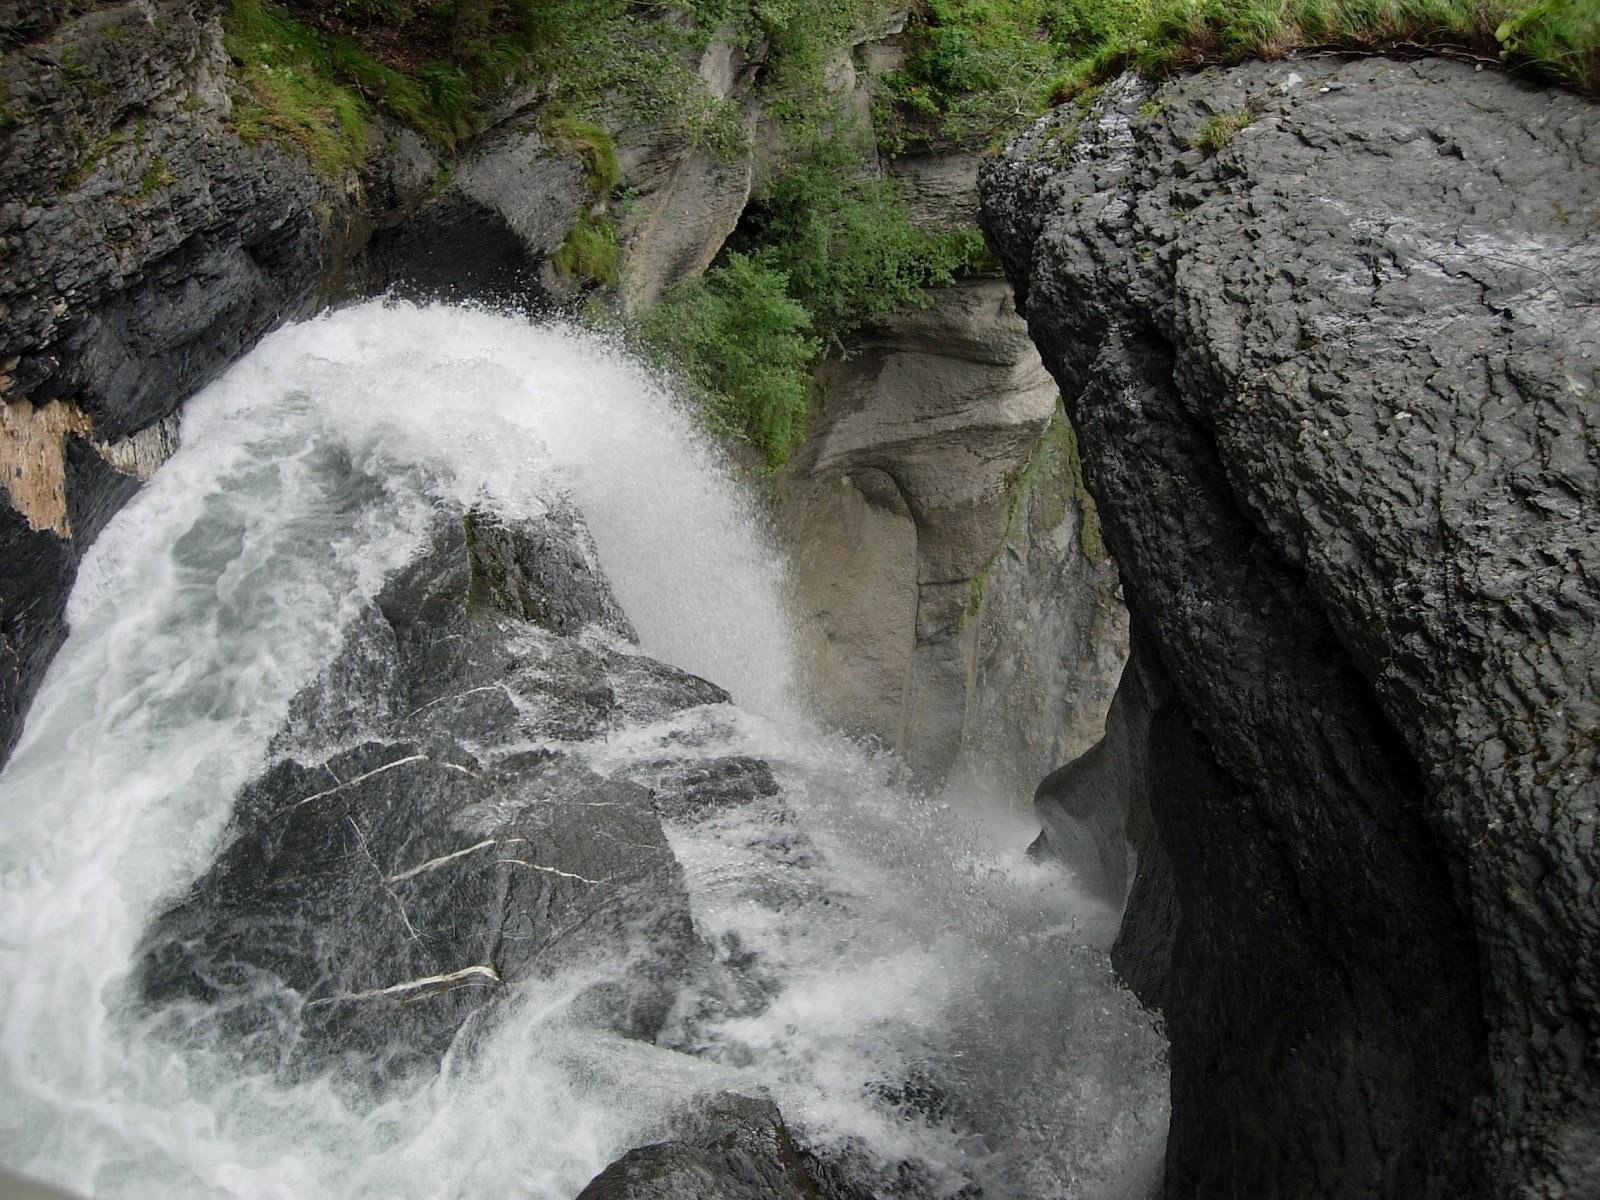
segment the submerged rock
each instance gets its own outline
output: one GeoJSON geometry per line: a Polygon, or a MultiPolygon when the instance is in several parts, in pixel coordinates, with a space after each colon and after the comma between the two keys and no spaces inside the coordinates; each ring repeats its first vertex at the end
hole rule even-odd
{"type": "Polygon", "coordinates": [[[817,1200],[821,1196],[775,1105],[769,1101],[723,1092],[684,1118],[673,1140],[635,1148],[613,1163],[584,1188],[577,1200],[817,1200]]]}
{"type": "MultiPolygon", "coordinates": [[[[668,846],[650,788],[589,771],[568,748],[616,727],[728,698],[705,681],[603,643],[627,625],[597,567],[577,513],[558,505],[538,520],[507,524],[475,511],[442,514],[421,554],[392,579],[354,626],[334,663],[295,699],[266,769],[240,792],[223,853],[185,898],[155,921],[145,943],[140,980],[147,1000],[177,1007],[180,1020],[216,1021],[257,1054],[291,1068],[337,1051],[382,1073],[438,1059],[470,1017],[521,981],[562,975],[583,1018],[646,1039],[660,1030],[684,973],[702,952],[691,922],[681,869],[668,846]],[[629,680],[630,704],[620,703],[612,679],[629,680]]],[[[676,803],[690,804],[699,777],[678,780],[676,803]]],[[[742,771],[771,787],[764,765],[753,762],[742,771]]]]}
{"type": "Polygon", "coordinates": [[[1115,745],[1054,790],[1065,806],[1103,798],[1152,817],[1120,949],[1147,996],[1164,997],[1174,1076],[1167,1196],[1591,1197],[1600,1194],[1600,911],[1596,905],[1600,700],[1600,240],[1588,215],[1600,211],[1600,119],[1592,102],[1451,62],[1321,59],[1202,72],[1155,86],[1126,77],[1089,106],[1052,112],[986,170],[983,209],[1045,362],[1061,384],[1138,633],[1115,745]],[[1152,969],[1177,916],[1167,971],[1152,969]]]}

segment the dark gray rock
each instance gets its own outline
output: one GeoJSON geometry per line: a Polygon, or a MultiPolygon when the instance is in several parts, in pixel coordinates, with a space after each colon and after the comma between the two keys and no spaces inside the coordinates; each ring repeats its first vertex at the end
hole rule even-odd
{"type": "Polygon", "coordinates": [[[101,5],[6,55],[0,70],[13,123],[0,136],[0,244],[7,250],[0,280],[0,389],[8,402],[69,397],[91,418],[99,437],[126,436],[167,415],[180,399],[228,363],[272,323],[313,303],[331,244],[336,191],[305,163],[271,146],[248,147],[227,129],[226,60],[216,19],[220,1],[101,5]]]}
{"type": "Polygon", "coordinates": [[[344,1054],[353,1069],[381,1076],[436,1061],[475,1014],[523,980],[576,972],[583,1016],[631,1036],[651,1038],[660,1030],[683,977],[701,954],[681,876],[648,787],[596,777],[561,747],[625,724],[610,680],[619,661],[629,679],[656,673],[650,719],[726,696],[685,674],[575,635],[623,619],[605,583],[589,562],[587,534],[573,510],[558,505],[536,522],[496,523],[480,512],[442,514],[425,551],[388,583],[323,675],[296,698],[267,768],[240,793],[222,855],[184,899],[154,922],[143,949],[140,988],[174,1026],[216,1026],[252,1054],[292,1071],[344,1054]],[[566,579],[551,564],[573,567],[566,579]]]}
{"type": "Polygon", "coordinates": [[[468,513],[464,523],[472,584],[467,607],[495,610],[542,626],[558,633],[575,633],[590,625],[601,626],[630,641],[637,638],[630,622],[617,604],[599,568],[598,556],[587,530],[570,507],[549,512],[546,520],[512,526],[479,509],[468,513]]]}
{"type": "Polygon", "coordinates": [[[541,306],[548,298],[541,269],[560,246],[589,197],[579,160],[532,132],[521,130],[514,118],[507,126],[490,131],[455,164],[447,184],[399,220],[390,220],[375,231],[360,264],[366,290],[377,291],[391,285],[401,293],[429,299],[484,300],[503,304],[541,306]]]}
{"type": "Polygon", "coordinates": [[[749,805],[778,794],[779,788],[768,765],[763,761],[745,756],[727,756],[711,759],[688,759],[666,760],[651,764],[633,773],[633,777],[648,782],[655,794],[658,808],[667,819],[691,822],[728,808],[749,805]]]}
{"type": "Polygon", "coordinates": [[[684,1117],[672,1140],[632,1149],[585,1186],[577,1200],[819,1200],[821,1193],[807,1173],[803,1161],[775,1105],[767,1101],[724,1092],[684,1117]]]}
{"type": "Polygon", "coordinates": [[[1159,929],[1179,913],[1165,1000],[1174,1078],[1167,1195],[1562,1197],[1600,1196],[1600,912],[1596,905],[1600,697],[1600,375],[1600,121],[1593,103],[1450,62],[1318,59],[1204,72],[1155,87],[1125,78],[1088,109],[1053,112],[985,170],[983,212],[1046,362],[1061,384],[1128,601],[1176,695],[1149,719],[1143,772],[1171,886],[1136,881],[1121,959],[1159,947],[1159,929]],[[1207,119],[1239,113],[1250,121],[1216,152],[1193,148],[1207,119]]]}

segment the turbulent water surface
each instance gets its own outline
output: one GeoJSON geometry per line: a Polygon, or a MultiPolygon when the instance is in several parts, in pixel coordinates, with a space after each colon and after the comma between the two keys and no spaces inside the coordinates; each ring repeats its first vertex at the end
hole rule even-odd
{"type": "Polygon", "coordinates": [[[577,331],[457,308],[371,303],[277,332],[187,407],[180,452],[110,525],[86,560],[70,605],[71,634],[33,708],[23,742],[0,781],[0,1162],[88,1194],[108,1196],[572,1196],[615,1155],[654,1138],[685,1097],[725,1088],[771,1093],[803,1142],[883,1169],[914,1161],[920,1195],[949,1195],[972,1179],[998,1199],[1139,1196],[1159,1156],[1166,1087],[1162,1040],[1110,980],[1102,948],[1114,916],[1078,896],[1058,870],[1026,862],[1020,838],[985,832],[972,797],[925,798],[897,783],[892,763],[818,727],[806,716],[782,603],[783,571],[740,492],[660,384],[604,341],[577,331]],[[476,504],[519,517],[563,491],[576,499],[644,651],[724,685],[736,700],[575,748],[602,775],[660,753],[663,742],[765,758],[820,856],[799,888],[789,865],[761,853],[763,808],[668,832],[686,871],[697,929],[711,939],[735,934],[774,985],[760,1011],[670,1025],[662,1046],[630,1041],[567,1020],[560,981],[528,986],[500,1011],[487,1049],[376,1096],[329,1076],[288,1083],[252,1071],[205,1035],[173,1041],[136,1000],[128,976],[146,922],[209,865],[239,787],[259,769],[293,694],[331,660],[352,615],[419,546],[437,502],[476,504]],[[906,1103],[934,1088],[938,1103],[906,1103]]]}

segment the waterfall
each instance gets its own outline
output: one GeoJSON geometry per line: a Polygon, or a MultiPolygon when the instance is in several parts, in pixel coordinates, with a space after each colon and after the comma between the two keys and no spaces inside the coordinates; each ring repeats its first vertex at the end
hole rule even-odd
{"type": "Polygon", "coordinates": [[[71,634],[51,669],[0,788],[0,1162],[91,1196],[572,1196],[617,1154],[659,1136],[676,1104],[713,1088],[769,1092],[805,1144],[881,1164],[920,1163],[920,1194],[944,1196],[975,1180],[990,1197],[1135,1197],[1148,1187],[1166,1120],[1164,1045],[1147,1018],[1113,982],[1103,953],[1116,916],[943,801],[905,789],[887,758],[820,728],[808,717],[784,604],[784,571],[754,506],[668,387],[603,336],[468,308],[368,302],[272,334],[185,409],[180,448],[88,552],[69,606],[71,634]],[[511,518],[534,518],[567,498],[584,514],[602,567],[646,654],[721,684],[735,700],[568,748],[601,777],[673,753],[765,759],[817,859],[801,886],[771,845],[794,834],[761,809],[668,829],[701,937],[755,954],[771,987],[763,1004],[716,1018],[693,1018],[703,997],[686,993],[657,1045],[573,1022],[560,977],[519,988],[473,1055],[450,1053],[439,1071],[372,1093],[331,1071],[289,1080],[241,1063],[218,1038],[173,1038],[130,987],[136,949],[150,920],[201,876],[216,855],[239,789],[261,769],[295,694],[334,659],[356,615],[418,549],[440,505],[474,506],[511,518]],[[908,1103],[912,1086],[937,1090],[939,1104],[908,1103]]]}

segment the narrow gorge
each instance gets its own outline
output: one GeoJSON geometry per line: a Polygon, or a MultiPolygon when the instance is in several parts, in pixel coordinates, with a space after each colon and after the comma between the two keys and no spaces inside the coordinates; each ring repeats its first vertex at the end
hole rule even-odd
{"type": "Polygon", "coordinates": [[[1385,6],[1084,0],[636,4],[628,0],[56,0],[0,5],[0,1013],[0,1196],[514,1196],[558,1200],[1120,1200],[1600,1197],[1600,18],[1583,0],[1385,6]]]}

